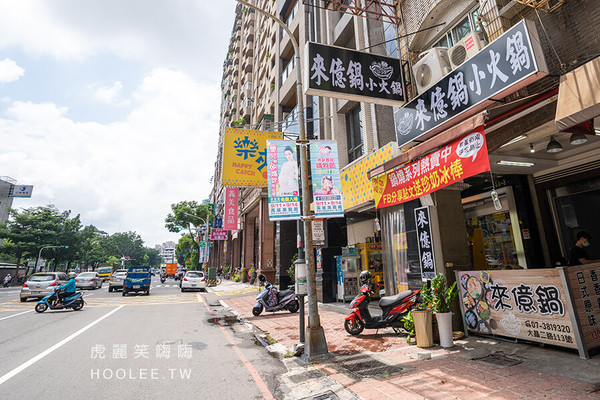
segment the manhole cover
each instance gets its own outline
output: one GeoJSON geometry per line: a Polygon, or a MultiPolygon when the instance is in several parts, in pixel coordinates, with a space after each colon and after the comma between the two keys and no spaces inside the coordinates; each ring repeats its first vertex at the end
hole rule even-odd
{"type": "Polygon", "coordinates": [[[385,378],[390,376],[399,374],[403,372],[403,367],[397,366],[389,365],[379,361],[368,355],[357,355],[359,356],[349,357],[340,361],[338,364],[353,374],[360,378],[377,377],[383,377],[385,378]]]}
{"type": "Polygon", "coordinates": [[[197,350],[201,350],[207,347],[208,346],[204,343],[200,342],[190,342],[189,344],[192,348],[197,350]]]}
{"type": "Polygon", "coordinates": [[[330,391],[324,393],[313,396],[303,398],[303,399],[300,400],[338,400],[340,399],[334,392],[330,391]]]}
{"type": "Polygon", "coordinates": [[[500,352],[492,354],[480,358],[476,358],[475,360],[492,366],[500,367],[504,367],[513,366],[522,363],[522,360],[518,358],[509,356],[500,352]]]}

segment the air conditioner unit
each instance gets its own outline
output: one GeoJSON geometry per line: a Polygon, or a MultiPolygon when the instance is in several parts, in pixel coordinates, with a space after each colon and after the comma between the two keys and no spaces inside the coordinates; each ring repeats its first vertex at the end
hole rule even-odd
{"type": "Polygon", "coordinates": [[[448,49],[444,47],[436,47],[423,52],[420,56],[418,61],[413,67],[413,71],[417,87],[418,94],[421,94],[451,71],[451,67],[448,56],[448,49]]]}
{"type": "Polygon", "coordinates": [[[482,33],[477,31],[472,31],[449,50],[449,57],[453,69],[457,67],[476,54],[487,45],[482,33]]]}

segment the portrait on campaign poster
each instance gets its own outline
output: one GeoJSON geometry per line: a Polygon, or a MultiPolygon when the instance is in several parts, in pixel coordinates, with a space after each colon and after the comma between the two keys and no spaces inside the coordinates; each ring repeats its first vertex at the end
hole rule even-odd
{"type": "Polygon", "coordinates": [[[280,157],[280,165],[278,177],[277,196],[296,196],[299,194],[298,173],[297,157],[295,143],[291,145],[279,146],[277,150],[282,151],[283,158],[280,157]]]}
{"type": "Polygon", "coordinates": [[[329,218],[343,216],[343,201],[339,171],[337,144],[335,141],[310,141],[310,148],[312,184],[312,190],[314,201],[315,216],[329,218]]]}
{"type": "Polygon", "coordinates": [[[267,167],[269,215],[270,220],[297,219],[300,217],[300,205],[297,156],[296,146],[295,142],[287,140],[269,140],[267,143],[267,167]]]}

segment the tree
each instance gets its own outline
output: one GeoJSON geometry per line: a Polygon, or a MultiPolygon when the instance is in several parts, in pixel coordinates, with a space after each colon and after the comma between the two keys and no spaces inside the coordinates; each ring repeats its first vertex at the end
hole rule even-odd
{"type": "MultiPolygon", "coordinates": [[[[195,201],[183,201],[172,205],[171,206],[172,212],[168,214],[165,220],[165,227],[171,232],[179,232],[183,228],[187,228],[187,233],[193,244],[196,251],[199,252],[200,247],[193,229],[195,227],[205,226],[207,218],[209,226],[212,222],[212,214],[209,213],[207,204],[199,204],[195,201]]],[[[198,261],[190,265],[195,268],[199,266],[198,261]]]]}
{"type": "Polygon", "coordinates": [[[110,238],[112,247],[113,245],[112,255],[129,256],[133,265],[143,265],[144,259],[146,252],[141,237],[135,232],[126,232],[122,233],[115,233],[110,238]]]}
{"type": "Polygon", "coordinates": [[[146,256],[145,256],[147,264],[151,267],[157,267],[161,265],[162,260],[157,250],[153,248],[145,248],[146,252],[146,256]]]}

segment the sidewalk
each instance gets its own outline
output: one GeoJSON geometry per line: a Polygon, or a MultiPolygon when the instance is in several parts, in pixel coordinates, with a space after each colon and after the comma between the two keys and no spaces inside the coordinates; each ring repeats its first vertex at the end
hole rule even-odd
{"type": "MultiPolygon", "coordinates": [[[[428,349],[421,349],[406,343],[406,336],[396,336],[391,329],[383,331],[366,330],[356,337],[347,334],[343,327],[344,316],[347,312],[347,304],[319,304],[320,321],[324,330],[330,354],[313,361],[305,367],[319,369],[330,379],[364,399],[510,399],[527,398],[532,400],[541,399],[600,399],[600,355],[588,360],[581,360],[576,353],[552,348],[501,341],[489,338],[472,336],[456,342],[452,349],[444,349],[438,346],[428,349]]],[[[264,313],[257,317],[253,316],[251,310],[255,302],[255,295],[226,299],[226,304],[247,321],[268,334],[289,350],[299,341],[298,322],[299,314],[286,312],[264,313]]],[[[341,398],[348,398],[348,394],[326,387],[341,398]]]]}

